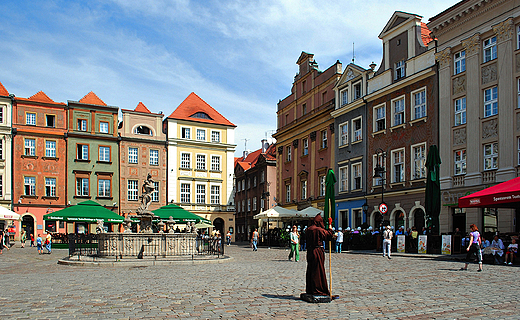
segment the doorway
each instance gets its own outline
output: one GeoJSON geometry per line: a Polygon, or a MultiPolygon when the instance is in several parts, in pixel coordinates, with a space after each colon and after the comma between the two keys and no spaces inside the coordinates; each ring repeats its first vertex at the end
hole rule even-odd
{"type": "Polygon", "coordinates": [[[421,209],[417,209],[415,210],[414,211],[414,226],[415,226],[417,231],[421,231],[424,226],[425,228],[425,214],[423,210],[421,209]]]}
{"type": "Polygon", "coordinates": [[[214,228],[219,231],[221,235],[224,235],[224,220],[221,218],[216,218],[213,222],[214,228]]]}
{"type": "Polygon", "coordinates": [[[405,215],[403,211],[400,211],[396,213],[395,218],[395,224],[394,226],[396,230],[401,226],[404,226],[404,223],[405,215]]]}
{"type": "Polygon", "coordinates": [[[29,239],[31,238],[30,235],[33,235],[34,238],[34,219],[31,215],[27,214],[22,217],[22,230],[23,228],[26,232],[27,238],[29,239]]]}
{"type": "Polygon", "coordinates": [[[464,208],[453,208],[453,216],[452,214],[453,220],[453,228],[452,232],[454,232],[458,228],[461,234],[464,235],[466,234],[466,209],[464,208]]]}

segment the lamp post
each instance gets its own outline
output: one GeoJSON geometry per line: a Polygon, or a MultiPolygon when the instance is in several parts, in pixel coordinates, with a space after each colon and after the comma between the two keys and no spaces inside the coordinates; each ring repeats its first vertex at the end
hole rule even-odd
{"type": "Polygon", "coordinates": [[[382,160],[383,165],[386,164],[386,152],[384,152],[381,148],[377,148],[379,149],[376,149],[376,165],[374,169],[374,177],[378,177],[381,178],[381,203],[379,206],[379,211],[382,216],[383,216],[387,213],[388,209],[388,208],[384,202],[384,194],[385,180],[386,182],[385,175],[386,171],[384,166],[381,165],[379,159],[382,158],[383,162],[382,160]]]}
{"type": "Polygon", "coordinates": [[[362,209],[366,219],[367,216],[367,212],[369,207],[366,199],[365,198],[365,202],[362,206],[362,209]]]}

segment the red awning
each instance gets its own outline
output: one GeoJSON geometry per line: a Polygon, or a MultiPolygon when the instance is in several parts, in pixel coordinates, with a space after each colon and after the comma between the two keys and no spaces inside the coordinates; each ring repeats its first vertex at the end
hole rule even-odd
{"type": "Polygon", "coordinates": [[[462,208],[467,208],[474,207],[481,208],[485,207],[492,208],[520,208],[520,177],[518,177],[499,184],[460,198],[457,205],[462,208]]]}

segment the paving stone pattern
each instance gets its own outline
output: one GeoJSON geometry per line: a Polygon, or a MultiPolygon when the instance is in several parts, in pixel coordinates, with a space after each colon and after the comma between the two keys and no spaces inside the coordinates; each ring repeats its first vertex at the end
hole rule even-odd
{"type": "Polygon", "coordinates": [[[271,249],[261,248],[256,252],[245,246],[226,246],[226,253],[234,258],[224,263],[135,266],[124,265],[113,267],[57,265],[57,260],[67,255],[67,250],[54,250],[52,254],[38,255],[36,249],[14,247],[0,256],[0,319],[150,319],[173,318],[200,319],[417,319],[519,319],[520,312],[515,285],[518,278],[519,267],[485,265],[483,272],[477,273],[477,265],[470,265],[468,271],[457,271],[464,264],[458,261],[434,258],[420,258],[412,256],[395,256],[390,260],[374,254],[332,254],[333,292],[341,297],[328,304],[311,304],[298,299],[305,288],[306,253],[302,251],[300,262],[288,261],[288,251],[284,249],[271,249]]]}

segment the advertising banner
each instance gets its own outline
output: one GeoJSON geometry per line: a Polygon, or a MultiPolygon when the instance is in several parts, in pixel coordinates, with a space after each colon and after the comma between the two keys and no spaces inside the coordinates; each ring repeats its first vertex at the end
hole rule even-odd
{"type": "Polygon", "coordinates": [[[405,235],[398,235],[397,238],[397,251],[400,253],[405,253],[405,235]]]}
{"type": "Polygon", "coordinates": [[[427,235],[419,235],[418,238],[418,253],[423,253],[423,254],[427,253],[427,235]]]}
{"type": "Polygon", "coordinates": [[[442,235],[442,242],[441,253],[444,254],[451,255],[451,247],[452,249],[451,240],[451,235],[442,235]]]}

